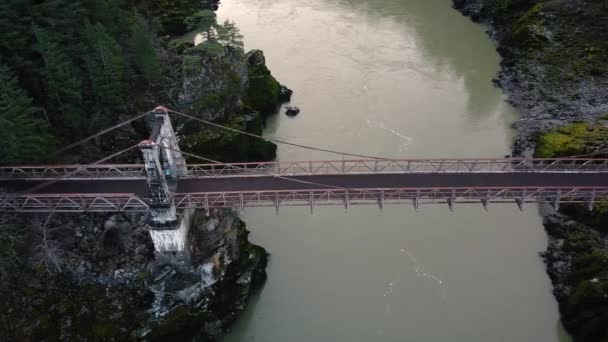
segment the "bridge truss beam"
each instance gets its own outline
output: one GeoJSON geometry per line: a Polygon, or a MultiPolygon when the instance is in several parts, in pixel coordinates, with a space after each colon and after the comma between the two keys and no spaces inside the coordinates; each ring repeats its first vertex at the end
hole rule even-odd
{"type": "MultiPolygon", "coordinates": [[[[570,158],[548,159],[512,159],[406,159],[384,160],[347,160],[246,163],[184,165],[180,163],[179,175],[183,178],[193,177],[198,178],[211,177],[254,176],[278,175],[282,176],[315,175],[370,174],[395,173],[526,173],[534,172],[539,173],[564,172],[589,173],[608,172],[608,159],[590,159],[570,158]]],[[[26,179],[30,180],[45,179],[59,179],[69,174],[71,179],[97,179],[146,178],[146,171],[143,165],[96,165],[92,166],[72,165],[40,166],[12,166],[0,167],[0,180],[26,179]]]]}
{"type": "MultiPolygon", "coordinates": [[[[233,208],[242,210],[249,207],[273,207],[277,209],[282,206],[296,206],[308,207],[338,205],[347,208],[356,205],[378,205],[380,209],[389,204],[410,204],[416,209],[423,204],[446,204],[453,210],[457,203],[477,203],[487,207],[494,203],[513,203],[522,207],[527,203],[545,203],[557,206],[562,203],[583,203],[591,206],[595,203],[608,202],[608,188],[582,187],[523,187],[505,188],[493,187],[491,188],[415,188],[393,189],[333,189],[288,191],[223,192],[174,194],[175,207],[179,210],[192,209],[202,209],[208,212],[214,208],[233,208]]],[[[5,212],[149,212],[150,199],[144,199],[132,194],[85,195],[79,194],[28,194],[13,198],[6,196],[0,198],[0,211],[5,212]]]]}

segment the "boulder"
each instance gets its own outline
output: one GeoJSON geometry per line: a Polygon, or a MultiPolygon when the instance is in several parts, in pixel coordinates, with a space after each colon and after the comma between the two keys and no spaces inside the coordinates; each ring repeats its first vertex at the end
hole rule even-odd
{"type": "Polygon", "coordinates": [[[289,116],[295,116],[299,114],[300,112],[300,111],[299,107],[295,106],[288,106],[286,107],[286,111],[285,113],[289,116]]]}
{"type": "Polygon", "coordinates": [[[293,91],[284,85],[280,85],[279,100],[279,101],[283,103],[288,102],[291,100],[291,97],[293,93],[293,91]]]}

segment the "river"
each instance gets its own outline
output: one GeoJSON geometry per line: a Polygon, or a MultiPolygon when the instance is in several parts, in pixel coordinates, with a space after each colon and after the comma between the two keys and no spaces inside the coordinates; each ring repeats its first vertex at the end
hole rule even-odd
{"type": "MultiPolygon", "coordinates": [[[[330,207],[317,208],[312,216],[307,208],[282,208],[277,217],[272,209],[247,209],[243,217],[252,232],[251,239],[271,252],[267,284],[253,299],[225,341],[535,341],[568,341],[559,324],[557,304],[552,295],[550,282],[538,253],[545,249],[547,241],[536,206],[530,204],[522,214],[515,205],[494,205],[486,213],[480,205],[457,205],[453,214],[444,206],[422,206],[418,213],[410,206],[389,206],[381,214],[376,206],[350,208],[330,207]]],[[[401,158],[498,157],[508,154],[513,132],[509,127],[519,116],[490,81],[498,71],[500,59],[483,29],[451,8],[451,0],[223,0],[217,17],[234,21],[243,33],[246,49],[263,49],[274,76],[295,91],[292,101],[303,112],[294,119],[281,114],[269,118],[265,135],[294,142],[362,154],[401,158]]],[[[340,159],[329,154],[279,146],[278,160],[340,159]]]]}

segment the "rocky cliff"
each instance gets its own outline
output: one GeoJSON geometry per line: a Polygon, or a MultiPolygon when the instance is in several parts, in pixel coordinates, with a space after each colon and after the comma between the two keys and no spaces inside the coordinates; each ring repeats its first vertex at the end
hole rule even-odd
{"type": "MultiPolygon", "coordinates": [[[[177,254],[156,254],[146,226],[146,217],[141,215],[68,215],[36,216],[12,215],[0,217],[0,297],[0,335],[3,339],[19,341],[56,341],[60,340],[99,341],[190,339],[195,335],[200,341],[214,340],[223,333],[244,307],[248,298],[264,283],[267,254],[262,247],[251,244],[243,221],[232,210],[217,210],[209,216],[196,212],[188,238],[187,252],[177,254]]],[[[171,107],[197,117],[261,136],[266,114],[270,116],[281,102],[288,99],[291,92],[274,78],[266,66],[263,53],[257,50],[246,53],[237,45],[216,43],[196,45],[176,40],[166,44],[165,53],[172,69],[167,75],[167,85],[163,91],[174,101],[171,107]]],[[[183,150],[211,159],[225,161],[265,161],[275,159],[276,146],[270,142],[206,126],[196,121],[176,118],[174,123],[183,150]]],[[[193,157],[190,163],[205,163],[193,157]]],[[[134,126],[135,130],[146,131],[143,127],[134,126]]],[[[130,163],[137,156],[129,156],[130,163]]]]}
{"type": "MultiPolygon", "coordinates": [[[[183,54],[183,90],[179,97],[179,107],[189,114],[208,120],[212,120],[225,126],[258,135],[262,134],[265,117],[274,113],[281,102],[288,100],[290,91],[276,80],[265,65],[265,58],[262,51],[256,50],[245,53],[242,49],[229,46],[221,46],[211,51],[204,43],[186,49],[183,54]]],[[[197,122],[185,121],[178,133],[183,136],[182,145],[189,151],[213,159],[227,162],[268,161],[276,157],[276,144],[237,133],[202,125],[197,122]]],[[[200,159],[191,162],[201,163],[200,159]]]]}
{"type": "MultiPolygon", "coordinates": [[[[47,222],[38,222],[35,234],[28,236],[31,259],[23,260],[28,267],[17,271],[9,286],[0,288],[2,298],[0,314],[4,340],[31,341],[77,340],[81,341],[162,340],[176,336],[199,336],[201,340],[212,340],[221,334],[243,308],[250,295],[264,283],[267,254],[264,249],[248,242],[246,226],[231,210],[214,211],[210,217],[197,213],[190,231],[188,252],[178,255],[156,255],[141,215],[116,215],[106,218],[99,215],[57,215],[47,222]]],[[[16,225],[28,224],[21,218],[11,218],[16,225]]]]}
{"type": "MultiPolygon", "coordinates": [[[[511,103],[521,112],[522,118],[514,125],[518,132],[514,147],[514,155],[549,157],[580,155],[607,157],[608,129],[606,123],[608,111],[608,23],[605,19],[608,14],[606,1],[482,0],[454,0],[454,6],[474,20],[488,25],[488,32],[498,45],[498,50],[503,58],[501,70],[494,83],[505,91],[511,103]]],[[[596,205],[593,212],[582,206],[563,206],[558,213],[549,208],[542,208],[549,240],[548,250],[542,253],[547,265],[547,272],[554,285],[554,294],[559,304],[563,324],[576,341],[602,341],[608,338],[608,243],[606,226],[608,215],[607,207],[596,205]]]]}

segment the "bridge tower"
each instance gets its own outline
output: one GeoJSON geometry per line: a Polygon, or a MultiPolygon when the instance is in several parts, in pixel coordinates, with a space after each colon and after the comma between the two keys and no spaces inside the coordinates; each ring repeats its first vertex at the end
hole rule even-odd
{"type": "Polygon", "coordinates": [[[150,138],[141,142],[139,146],[143,155],[151,201],[150,205],[151,213],[150,221],[151,235],[157,251],[165,252],[174,251],[183,251],[190,223],[194,210],[185,210],[181,215],[177,213],[172,194],[176,188],[179,177],[187,175],[186,162],[179,147],[177,138],[171,123],[168,111],[165,107],[159,106],[153,110],[149,122],[151,130],[150,138]]]}

